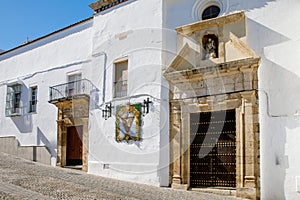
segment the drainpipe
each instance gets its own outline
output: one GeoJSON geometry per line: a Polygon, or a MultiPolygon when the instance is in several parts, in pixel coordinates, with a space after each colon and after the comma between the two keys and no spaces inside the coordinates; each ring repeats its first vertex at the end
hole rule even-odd
{"type": "Polygon", "coordinates": [[[98,57],[104,55],[103,71],[103,82],[102,97],[102,102],[105,103],[106,86],[106,70],[107,72],[106,68],[107,58],[107,54],[103,51],[100,52],[93,55],[91,56],[96,57],[98,57]]]}

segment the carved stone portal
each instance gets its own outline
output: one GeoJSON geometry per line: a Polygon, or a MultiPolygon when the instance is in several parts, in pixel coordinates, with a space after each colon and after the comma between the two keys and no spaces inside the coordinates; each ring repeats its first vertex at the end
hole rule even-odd
{"type": "Polygon", "coordinates": [[[258,70],[260,59],[245,43],[246,31],[245,14],[242,12],[181,27],[177,29],[183,39],[178,36],[178,48],[182,53],[174,59],[170,66],[164,72],[164,77],[169,81],[170,89],[170,157],[172,162],[170,166],[170,181],[173,189],[186,189],[192,187],[215,187],[215,189],[226,188],[239,197],[254,199],[260,199],[259,135],[259,110],[257,89],[258,85],[258,70]],[[195,45],[202,45],[205,54],[198,51],[195,45]],[[192,54],[196,54],[192,57],[199,58],[202,54],[202,59],[195,59],[195,63],[189,60],[192,54]],[[186,68],[187,60],[193,63],[193,68],[186,68]],[[220,113],[226,113],[226,117],[222,119],[217,119],[220,113]],[[202,134],[205,138],[195,142],[192,136],[200,139],[202,134]],[[202,44],[189,43],[202,40],[202,44]],[[211,169],[203,169],[209,165],[211,169]],[[230,128],[223,128],[230,124],[230,128]],[[210,114],[211,118],[205,119],[210,114]],[[215,137],[218,133],[221,137],[215,137]],[[195,116],[200,118],[195,120],[195,116]],[[193,40],[186,39],[191,37],[193,40]],[[221,127],[222,123],[226,125],[221,127]],[[205,149],[209,150],[203,153],[205,149]],[[226,176],[230,176],[229,180],[226,176]]]}

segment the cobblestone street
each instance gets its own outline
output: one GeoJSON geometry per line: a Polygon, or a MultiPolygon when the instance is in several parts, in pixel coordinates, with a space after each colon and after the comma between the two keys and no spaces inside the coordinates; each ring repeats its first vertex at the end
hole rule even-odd
{"type": "Polygon", "coordinates": [[[87,174],[81,171],[48,166],[0,153],[0,199],[186,199],[225,200],[236,199],[236,198],[192,191],[180,191],[167,188],[161,188],[115,180],[87,174]]]}

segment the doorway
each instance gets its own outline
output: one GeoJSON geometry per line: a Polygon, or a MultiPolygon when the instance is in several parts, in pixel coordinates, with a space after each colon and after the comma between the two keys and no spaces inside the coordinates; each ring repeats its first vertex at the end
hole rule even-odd
{"type": "Polygon", "coordinates": [[[82,165],[82,151],[83,145],[82,141],[83,137],[83,126],[72,126],[67,128],[67,147],[66,164],[67,166],[71,166],[82,165]]]}
{"type": "Polygon", "coordinates": [[[236,121],[235,110],[227,110],[225,111],[192,113],[190,117],[191,122],[190,127],[191,132],[190,139],[191,143],[190,150],[190,183],[191,187],[236,187],[236,121]]]}

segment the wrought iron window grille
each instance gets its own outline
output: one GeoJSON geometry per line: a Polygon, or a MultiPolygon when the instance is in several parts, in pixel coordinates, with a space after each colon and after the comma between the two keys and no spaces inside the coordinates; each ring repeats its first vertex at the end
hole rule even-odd
{"type": "Polygon", "coordinates": [[[115,98],[127,96],[127,90],[128,86],[127,84],[127,80],[122,80],[124,81],[118,81],[114,83],[115,87],[114,88],[114,94],[115,92],[114,96],[115,98]]]}
{"type": "Polygon", "coordinates": [[[36,110],[37,100],[32,100],[34,101],[30,101],[30,105],[29,112],[36,112],[36,110]]]}
{"type": "Polygon", "coordinates": [[[149,100],[149,98],[145,99],[147,100],[144,100],[141,106],[142,110],[141,108],[142,114],[144,116],[149,113],[149,105],[153,102],[149,100]]]}
{"type": "Polygon", "coordinates": [[[106,103],[105,109],[102,110],[102,118],[104,118],[106,120],[112,116],[112,108],[113,108],[111,103],[107,104],[106,103]]]}

